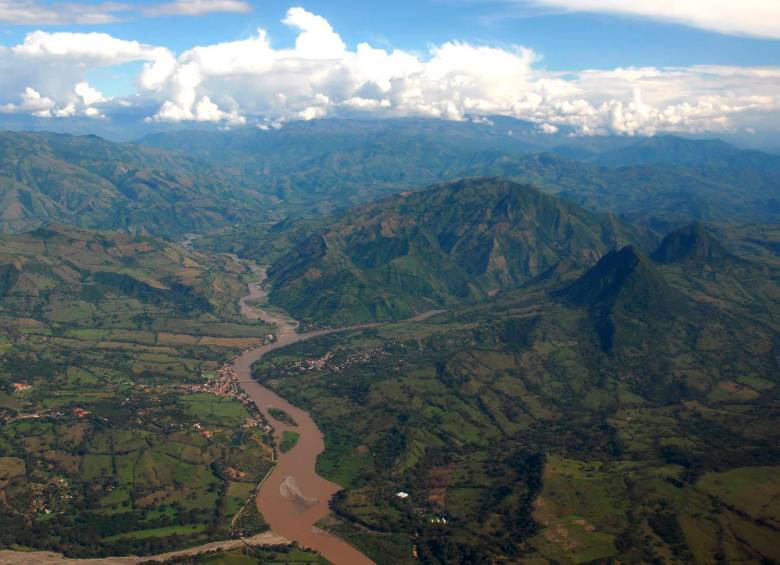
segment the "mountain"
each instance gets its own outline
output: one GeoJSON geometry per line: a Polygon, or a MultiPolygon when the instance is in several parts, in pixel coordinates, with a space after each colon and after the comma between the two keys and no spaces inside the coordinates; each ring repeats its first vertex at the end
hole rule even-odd
{"type": "Polygon", "coordinates": [[[632,246],[627,246],[618,251],[611,251],[602,257],[599,261],[561,294],[573,303],[589,309],[603,350],[611,351],[616,341],[626,343],[637,334],[635,324],[641,320],[646,337],[651,325],[658,326],[658,322],[668,322],[671,318],[684,312],[684,304],[680,297],[663,279],[647,256],[632,246]]]}
{"type": "Polygon", "coordinates": [[[640,139],[621,137],[570,138],[563,134],[543,135],[530,123],[491,116],[486,123],[457,123],[428,119],[371,120],[323,120],[291,123],[276,131],[245,128],[227,132],[198,131],[157,134],[140,139],[141,143],[182,151],[197,158],[228,166],[256,189],[289,205],[284,209],[300,216],[303,207],[309,215],[366,202],[403,190],[470,176],[503,176],[547,190],[598,211],[607,211],[649,224],[662,231],[694,221],[743,222],[780,222],[780,158],[757,151],[744,151],[717,140],[693,140],[667,136],[640,139]]]}
{"type": "MultiPolygon", "coordinates": [[[[234,305],[220,301],[211,303],[217,295],[204,279],[207,275],[206,266],[199,263],[198,257],[178,246],[150,237],[135,237],[125,233],[88,231],[61,225],[52,224],[26,233],[0,236],[0,311],[16,315],[37,313],[55,320],[65,311],[74,310],[67,315],[70,322],[83,317],[84,321],[112,316],[111,308],[105,309],[100,304],[114,301],[117,296],[132,300],[145,307],[189,313],[193,315],[210,315],[219,310],[234,311],[234,305]]],[[[223,280],[222,287],[229,286],[223,280]]]]}
{"type": "Polygon", "coordinates": [[[694,264],[702,262],[716,264],[735,259],[725,248],[717,238],[701,223],[694,223],[676,230],[669,234],[652,254],[651,257],[655,262],[668,264],[673,263],[681,263],[694,264]]]}
{"type": "Polygon", "coordinates": [[[333,324],[403,317],[457,302],[485,299],[501,290],[521,285],[566,260],[582,267],[594,263],[606,250],[629,241],[652,242],[652,236],[627,227],[613,218],[595,214],[573,204],[511,181],[492,178],[462,180],[415,193],[404,193],[342,214],[277,260],[269,270],[272,303],[286,309],[307,323],[333,324]]]}
{"type": "Polygon", "coordinates": [[[644,223],[662,232],[696,221],[735,224],[743,222],[780,223],[780,159],[772,166],[773,157],[768,163],[753,168],[748,158],[741,166],[685,165],[671,163],[635,164],[610,167],[592,163],[573,160],[553,153],[544,153],[511,158],[503,157],[476,169],[479,174],[495,174],[528,183],[589,208],[613,213],[631,221],[644,223]]]}
{"type": "Polygon", "coordinates": [[[518,288],[508,288],[491,300],[450,305],[448,311],[423,322],[393,324],[310,340],[266,356],[254,370],[257,380],[309,410],[325,434],[325,450],[318,462],[318,472],[346,488],[332,503],[339,520],[332,528],[379,563],[561,563],[626,562],[710,563],[727,554],[729,561],[770,562],[776,553],[780,460],[777,393],[779,389],[780,271],[750,258],[720,254],[725,246],[704,226],[688,226],[670,234],[649,258],[635,245],[608,251],[573,282],[544,276],[518,288]],[[767,289],[773,289],[775,300],[765,299],[767,289]],[[321,360],[315,368],[305,361],[321,360]]]}
{"type": "Polygon", "coordinates": [[[130,144],[115,144],[93,136],[76,137],[58,134],[0,132],[0,232],[16,232],[29,230],[51,221],[89,228],[126,230],[139,233],[154,233],[178,236],[189,231],[201,230],[256,216],[262,201],[253,193],[244,189],[228,175],[179,154],[130,144]]]}
{"type": "Polygon", "coordinates": [[[750,168],[762,171],[772,171],[776,173],[780,165],[780,157],[757,150],[743,150],[718,139],[690,139],[669,135],[644,138],[632,144],[598,153],[594,160],[599,164],[610,166],[644,165],[657,164],[696,165],[723,168],[750,168]]]}

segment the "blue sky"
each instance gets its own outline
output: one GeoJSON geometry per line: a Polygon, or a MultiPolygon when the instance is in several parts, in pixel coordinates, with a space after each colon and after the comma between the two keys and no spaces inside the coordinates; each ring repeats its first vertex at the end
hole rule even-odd
{"type": "Polygon", "coordinates": [[[684,130],[780,128],[776,71],[780,62],[780,3],[776,0],[678,0],[662,11],[663,0],[412,0],[379,1],[315,0],[302,2],[226,0],[164,0],[110,5],[86,1],[63,4],[41,0],[0,0],[0,56],[1,111],[65,118],[89,116],[108,120],[118,108],[138,107],[139,119],[271,124],[290,119],[372,112],[385,115],[419,114],[460,119],[470,114],[505,113],[540,123],[550,130],[560,125],[572,126],[586,133],[652,133],[658,130],[684,130]],[[354,60],[360,42],[388,54],[400,49],[407,59],[394,62],[388,57],[372,65],[387,65],[389,70],[375,73],[354,60]],[[312,42],[331,41],[332,64],[324,65],[316,50],[292,52],[297,37],[308,33],[312,42]],[[212,50],[196,55],[197,85],[182,87],[182,77],[196,45],[212,50]],[[168,66],[165,76],[150,87],[143,70],[155,61],[168,66]],[[235,59],[260,60],[266,56],[276,67],[247,68],[246,61],[233,68],[235,59]],[[82,82],[98,93],[87,100],[73,91],[82,82]],[[225,57],[225,71],[203,62],[200,57],[225,57]],[[108,47],[93,31],[125,43],[108,47]],[[310,75],[288,73],[292,60],[310,75]],[[287,10],[299,6],[302,14],[293,23],[287,10]],[[290,81],[275,91],[268,85],[277,80],[290,81]],[[650,69],[640,73],[616,73],[616,69],[650,69]],[[447,89],[455,90],[450,99],[439,94],[447,89]],[[110,57],[100,54],[115,48],[119,51],[110,57]],[[157,105],[159,112],[140,116],[157,105]],[[257,29],[265,30],[267,37],[259,38],[257,29]],[[228,49],[211,48],[228,42],[228,49]],[[490,70],[483,73],[481,57],[490,70]]]}
{"type": "MultiPolygon", "coordinates": [[[[780,63],[780,40],[727,35],[679,24],[653,21],[644,18],[588,13],[571,13],[491,1],[404,0],[384,1],[320,0],[304,2],[265,0],[261,2],[249,2],[253,12],[211,14],[201,17],[177,17],[135,18],[115,24],[45,26],[50,30],[104,31],[118,37],[167,46],[176,51],[183,51],[193,46],[246,38],[259,27],[267,29],[275,43],[289,46],[296,36],[281,21],[287,9],[294,5],[325,17],[350,46],[364,41],[409,50],[424,50],[427,44],[455,40],[496,45],[520,44],[531,47],[543,54],[543,65],[554,70],[574,70],[623,66],[687,66],[697,64],[751,65],[775,65],[780,63]]],[[[3,43],[8,45],[20,42],[26,33],[43,27],[39,25],[1,25],[3,32],[3,43]]]]}

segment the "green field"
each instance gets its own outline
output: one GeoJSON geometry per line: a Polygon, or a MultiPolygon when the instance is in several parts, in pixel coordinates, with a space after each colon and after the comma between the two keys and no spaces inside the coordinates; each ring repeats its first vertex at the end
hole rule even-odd
{"type": "Polygon", "coordinates": [[[279,446],[280,452],[285,453],[293,449],[297,444],[300,437],[300,433],[284,430],[282,434],[279,446]]]}

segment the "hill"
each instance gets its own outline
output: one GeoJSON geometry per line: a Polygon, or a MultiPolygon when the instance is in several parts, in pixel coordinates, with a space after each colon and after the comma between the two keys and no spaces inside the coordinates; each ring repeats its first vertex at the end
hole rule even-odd
{"type": "Polygon", "coordinates": [[[229,132],[185,131],[147,136],[140,142],[178,151],[239,172],[245,183],[289,206],[283,206],[285,213],[311,215],[371,201],[396,192],[463,177],[502,176],[549,191],[601,212],[611,212],[665,231],[695,221],[735,223],[780,221],[780,158],[760,151],[745,151],[718,140],[703,140],[664,136],[637,139],[620,137],[570,138],[565,132],[547,136],[530,123],[492,116],[488,121],[456,123],[430,119],[352,120],[320,120],[287,124],[279,130],[244,128],[229,132]]]}
{"type": "Polygon", "coordinates": [[[281,257],[268,269],[272,286],[271,301],[308,323],[335,325],[351,322],[409,317],[415,313],[463,301],[481,300],[504,289],[520,286],[565,260],[581,267],[594,263],[606,250],[629,241],[651,241],[651,236],[632,230],[615,219],[594,214],[571,203],[506,180],[487,178],[458,181],[419,192],[402,194],[343,214],[281,257]]]}
{"type": "Polygon", "coordinates": [[[75,137],[61,134],[0,132],[0,232],[18,232],[33,229],[50,221],[97,229],[120,229],[138,233],[151,233],[177,236],[187,232],[206,229],[247,218],[260,207],[259,198],[226,173],[175,153],[129,144],[112,143],[93,136],[75,137]]]}
{"type": "Polygon", "coordinates": [[[544,278],[476,304],[452,306],[446,314],[416,324],[393,324],[349,334],[312,339],[263,358],[254,377],[311,411],[326,436],[326,449],[317,464],[321,472],[347,489],[333,504],[340,521],[330,526],[380,563],[415,563],[409,552],[426,562],[663,562],[764,561],[776,559],[780,459],[777,404],[780,301],[765,301],[755,287],[780,289],[780,272],[746,258],[734,257],[732,266],[714,273],[703,266],[719,264],[718,244],[702,226],[690,226],[668,236],[651,258],[632,246],[610,251],[573,282],[544,278]],[[738,299],[725,297],[733,287],[745,290],[738,299]],[[306,358],[323,360],[316,368],[301,361],[306,358]],[[718,288],[725,298],[702,291],[718,288]],[[611,326],[606,339],[601,319],[611,326]]]}

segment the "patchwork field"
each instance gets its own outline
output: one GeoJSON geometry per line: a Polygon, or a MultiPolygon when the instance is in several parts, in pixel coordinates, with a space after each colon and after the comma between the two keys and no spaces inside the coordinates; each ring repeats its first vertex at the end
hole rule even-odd
{"type": "Polygon", "coordinates": [[[212,384],[221,366],[238,351],[265,338],[272,328],[243,322],[234,305],[245,288],[239,274],[225,268],[229,260],[190,252],[161,242],[62,228],[0,239],[0,261],[18,265],[15,284],[0,297],[0,485],[0,545],[52,549],[74,556],[86,556],[155,553],[241,533],[254,533],[266,527],[259,516],[247,511],[250,520],[234,521],[273,462],[269,438],[259,424],[251,404],[212,384]]]}

